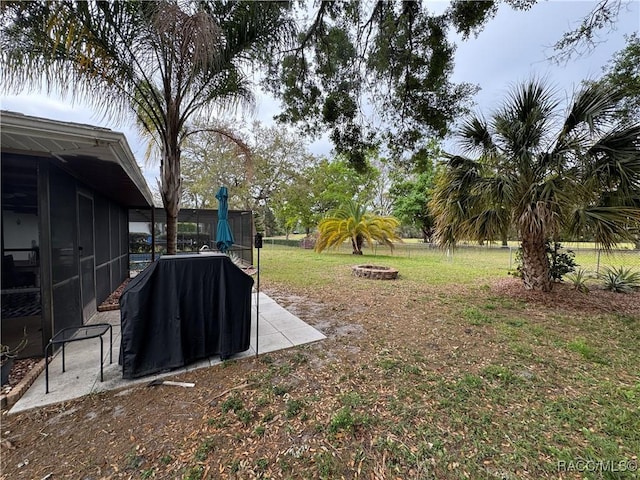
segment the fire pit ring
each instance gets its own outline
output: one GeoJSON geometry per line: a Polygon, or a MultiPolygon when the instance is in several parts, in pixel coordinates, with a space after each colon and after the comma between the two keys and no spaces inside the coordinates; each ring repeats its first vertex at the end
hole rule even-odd
{"type": "Polygon", "coordinates": [[[397,279],[399,270],[384,266],[372,265],[359,265],[352,267],[352,274],[357,277],[368,278],[378,280],[392,280],[397,279]]]}

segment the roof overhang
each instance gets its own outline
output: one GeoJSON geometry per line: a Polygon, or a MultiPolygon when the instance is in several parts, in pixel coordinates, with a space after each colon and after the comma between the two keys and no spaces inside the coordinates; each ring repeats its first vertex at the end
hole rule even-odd
{"type": "Polygon", "coordinates": [[[123,133],[100,127],[69,122],[65,122],[30,116],[14,112],[0,111],[0,145],[2,153],[40,157],[45,157],[99,193],[127,207],[148,207],[153,205],[153,197],[123,133]]]}

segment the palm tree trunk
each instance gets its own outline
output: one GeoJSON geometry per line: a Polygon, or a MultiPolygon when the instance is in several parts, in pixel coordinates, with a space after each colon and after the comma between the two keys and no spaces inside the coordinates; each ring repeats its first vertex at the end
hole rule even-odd
{"type": "Polygon", "coordinates": [[[176,254],[177,250],[177,231],[178,215],[180,208],[181,186],[179,155],[177,147],[172,154],[164,154],[161,166],[162,182],[160,190],[167,219],[167,254],[172,255],[176,254]]]}
{"type": "Polygon", "coordinates": [[[179,140],[181,128],[180,125],[179,102],[167,98],[167,105],[166,132],[162,137],[162,150],[161,175],[162,180],[161,191],[164,206],[167,218],[167,254],[172,255],[177,254],[177,231],[178,215],[180,208],[180,200],[182,195],[181,188],[181,170],[180,161],[181,153],[179,145],[179,140]]]}
{"type": "Polygon", "coordinates": [[[549,261],[546,252],[544,237],[540,234],[533,233],[528,231],[522,234],[522,258],[523,262],[522,271],[524,285],[526,289],[533,290],[538,290],[546,292],[551,290],[553,285],[551,278],[549,261]]]}
{"type": "Polygon", "coordinates": [[[359,235],[356,235],[355,240],[352,236],[351,240],[352,246],[352,254],[357,255],[361,255],[363,254],[362,249],[363,240],[362,236],[358,234],[359,235]]]}
{"type": "Polygon", "coordinates": [[[351,240],[352,246],[352,254],[354,255],[358,254],[357,247],[356,243],[354,238],[352,236],[351,240]]]}
{"type": "Polygon", "coordinates": [[[167,223],[166,227],[167,237],[167,254],[172,255],[176,254],[177,250],[177,214],[173,215],[167,211],[166,213],[167,223]]]}
{"type": "Polygon", "coordinates": [[[426,227],[424,225],[421,229],[423,239],[423,243],[432,243],[433,237],[433,228],[430,226],[426,227]]]}

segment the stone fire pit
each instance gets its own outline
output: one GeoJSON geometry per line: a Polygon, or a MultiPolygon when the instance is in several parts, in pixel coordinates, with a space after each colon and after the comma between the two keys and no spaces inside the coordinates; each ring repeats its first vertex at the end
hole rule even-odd
{"type": "Polygon", "coordinates": [[[388,280],[397,279],[398,274],[398,270],[388,267],[384,266],[370,265],[360,265],[352,267],[352,272],[354,276],[373,279],[378,280],[388,280]]]}

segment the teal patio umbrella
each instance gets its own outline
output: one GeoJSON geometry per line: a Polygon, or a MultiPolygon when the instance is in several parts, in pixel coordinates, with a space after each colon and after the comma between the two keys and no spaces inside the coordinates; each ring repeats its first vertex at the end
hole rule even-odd
{"type": "Polygon", "coordinates": [[[232,246],[234,242],[233,235],[228,220],[228,191],[226,187],[222,186],[217,193],[216,196],[219,202],[218,215],[218,221],[216,235],[216,246],[221,252],[226,253],[232,246]]]}

